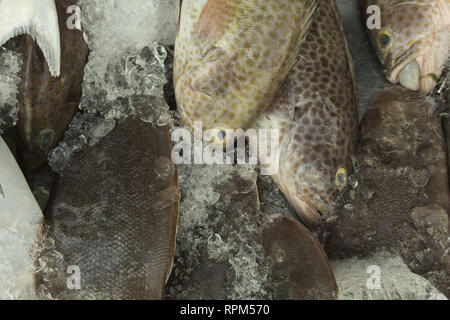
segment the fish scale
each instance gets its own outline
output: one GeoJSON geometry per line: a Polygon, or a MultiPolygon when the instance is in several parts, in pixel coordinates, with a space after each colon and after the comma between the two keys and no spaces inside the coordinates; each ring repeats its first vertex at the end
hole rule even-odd
{"type": "Polygon", "coordinates": [[[311,17],[317,6],[317,0],[228,0],[182,0],[179,28],[176,41],[174,68],[174,84],[178,107],[184,123],[189,127],[196,121],[202,121],[204,128],[246,129],[256,117],[271,103],[283,80],[295,61],[299,48],[310,25],[311,17]]]}
{"type": "MultiPolygon", "coordinates": [[[[279,154],[279,170],[272,177],[298,214],[310,226],[316,225],[320,217],[319,212],[326,215],[333,212],[339,191],[345,187],[347,176],[351,168],[351,156],[355,149],[357,134],[358,116],[353,64],[347,45],[339,14],[334,0],[321,0],[316,18],[313,22],[299,53],[297,62],[288,75],[275,101],[257,121],[258,127],[278,129],[280,133],[279,154]]],[[[274,163],[269,163],[269,171],[274,172],[274,163]]]]}

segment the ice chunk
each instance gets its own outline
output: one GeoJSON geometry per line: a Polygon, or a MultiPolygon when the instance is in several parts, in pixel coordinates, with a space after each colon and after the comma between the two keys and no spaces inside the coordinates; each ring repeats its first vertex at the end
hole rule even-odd
{"type": "MultiPolygon", "coordinates": [[[[155,41],[165,45],[173,45],[175,38],[177,21],[176,12],[176,1],[158,0],[145,1],[139,0],[116,1],[104,0],[80,0],[83,27],[86,31],[86,39],[91,51],[85,79],[88,84],[94,81],[98,85],[111,80],[103,78],[108,71],[112,71],[117,67],[120,60],[135,53],[139,49],[155,41]]],[[[106,87],[107,94],[111,94],[110,90],[106,87]]]]}
{"type": "MultiPolygon", "coordinates": [[[[108,65],[109,72],[103,76],[104,82],[83,82],[83,95],[79,106],[83,111],[76,115],[70,125],[62,142],[49,154],[49,164],[57,173],[62,173],[69,164],[72,153],[81,151],[88,145],[94,145],[114,129],[116,121],[132,116],[137,116],[144,121],[156,124],[161,126],[172,123],[173,119],[164,97],[164,86],[166,82],[164,61],[167,55],[166,48],[154,42],[149,45],[145,46],[136,53],[116,61],[111,61],[108,65]]],[[[85,73],[88,77],[94,69],[86,69],[85,73]]]]}
{"type": "Polygon", "coordinates": [[[340,292],[339,298],[345,300],[409,300],[413,299],[422,300],[446,300],[446,297],[434,287],[424,278],[411,272],[400,257],[387,252],[382,251],[373,254],[372,256],[362,260],[354,258],[350,259],[331,262],[331,263],[340,292]]]}
{"type": "Polygon", "coordinates": [[[0,138],[0,249],[0,300],[5,299],[26,299],[35,298],[34,293],[35,280],[34,277],[34,259],[37,253],[36,250],[43,216],[38,204],[33,196],[23,175],[13,156],[0,136],[0,138]]]}
{"type": "Polygon", "coordinates": [[[208,165],[180,165],[179,170],[179,180],[182,199],[180,206],[180,217],[177,235],[176,255],[172,274],[166,289],[167,297],[171,299],[185,298],[192,299],[261,299],[270,298],[268,283],[269,266],[265,264],[265,256],[261,241],[262,231],[260,227],[262,219],[260,211],[256,183],[257,174],[254,166],[208,165]]]}
{"type": "Polygon", "coordinates": [[[18,74],[20,70],[22,59],[21,55],[13,51],[9,51],[0,46],[0,135],[7,129],[15,125],[18,119],[18,109],[17,90],[20,79],[18,74]]]}

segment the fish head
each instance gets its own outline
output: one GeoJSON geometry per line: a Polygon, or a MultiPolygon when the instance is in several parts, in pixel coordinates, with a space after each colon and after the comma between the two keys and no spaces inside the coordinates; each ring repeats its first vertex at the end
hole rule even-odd
{"type": "Polygon", "coordinates": [[[412,1],[370,0],[364,1],[364,9],[371,5],[379,5],[381,17],[381,25],[379,29],[373,29],[369,30],[370,37],[380,59],[386,70],[388,80],[393,83],[399,83],[411,90],[427,93],[433,90],[448,58],[450,41],[450,9],[447,0],[412,1]]]}
{"type": "Polygon", "coordinates": [[[348,164],[339,162],[340,156],[338,151],[334,147],[327,143],[321,143],[311,146],[305,146],[295,148],[294,152],[288,158],[293,158],[280,165],[281,171],[280,179],[287,181],[291,180],[291,183],[284,183],[280,184],[282,190],[295,210],[308,226],[315,227],[321,220],[333,214],[336,206],[336,199],[339,192],[347,186],[348,178],[348,174],[350,169],[348,164]]]}

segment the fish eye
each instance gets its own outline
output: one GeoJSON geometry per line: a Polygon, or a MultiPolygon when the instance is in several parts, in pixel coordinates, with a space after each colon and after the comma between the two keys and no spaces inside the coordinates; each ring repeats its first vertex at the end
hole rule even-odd
{"type": "Polygon", "coordinates": [[[44,129],[39,135],[39,148],[40,146],[41,150],[45,150],[49,149],[49,148],[53,142],[55,136],[55,132],[53,130],[49,129],[44,129]]]}
{"type": "Polygon", "coordinates": [[[276,253],[276,258],[277,262],[282,263],[285,261],[286,257],[286,253],[282,249],[278,249],[276,253]]]}
{"type": "Polygon", "coordinates": [[[378,39],[380,46],[384,49],[386,49],[390,47],[392,43],[392,33],[388,30],[382,30],[379,36],[379,39],[378,39]]]}
{"type": "Polygon", "coordinates": [[[345,168],[342,167],[338,169],[335,176],[335,183],[338,188],[339,189],[340,189],[344,188],[347,184],[347,180],[348,176],[347,172],[345,168]]]}
{"type": "Polygon", "coordinates": [[[223,141],[226,137],[226,131],[224,130],[219,130],[217,133],[217,138],[221,141],[223,141]]]}

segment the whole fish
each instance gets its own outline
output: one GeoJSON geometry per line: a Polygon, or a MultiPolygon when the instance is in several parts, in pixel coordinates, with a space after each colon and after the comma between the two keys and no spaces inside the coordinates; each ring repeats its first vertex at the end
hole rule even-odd
{"type": "Polygon", "coordinates": [[[355,156],[355,167],[352,187],[344,194],[345,205],[335,221],[327,225],[328,238],[325,247],[326,251],[332,258],[339,257],[365,256],[380,248],[400,253],[406,263],[413,272],[428,277],[434,273],[446,276],[448,280],[432,281],[445,294],[450,294],[450,256],[444,252],[449,251],[449,241],[448,213],[450,209],[450,196],[445,143],[440,119],[431,112],[431,105],[423,95],[399,86],[395,86],[378,95],[363,118],[360,129],[360,139],[355,156]]]}
{"type": "MultiPolygon", "coordinates": [[[[295,65],[288,75],[275,101],[257,121],[259,127],[276,129],[280,131],[279,155],[279,171],[271,176],[300,217],[311,227],[318,223],[322,215],[329,215],[334,211],[337,196],[347,183],[347,178],[351,168],[351,159],[356,143],[358,120],[357,102],[352,59],[349,52],[340,17],[334,0],[320,0],[318,13],[302,46],[295,65]]],[[[274,163],[270,162],[268,171],[275,172],[274,163]]]]}
{"type": "Polygon", "coordinates": [[[34,264],[37,253],[37,244],[40,238],[41,233],[43,216],[40,208],[29,188],[27,183],[14,157],[1,137],[0,138],[0,271],[0,299],[27,299],[34,298],[35,288],[35,271],[34,264]]]}
{"type": "Polygon", "coordinates": [[[170,159],[172,145],[170,139],[170,126],[155,127],[138,119],[129,118],[117,124],[114,130],[98,144],[75,155],[71,161],[71,165],[56,184],[45,213],[50,238],[54,240],[54,249],[63,255],[62,266],[58,265],[58,272],[45,276],[48,280],[45,284],[53,297],[60,299],[162,299],[165,284],[170,274],[173,261],[178,215],[179,198],[177,169],[170,159]],[[80,275],[79,290],[69,290],[67,283],[71,266],[77,266],[80,275]]]}
{"type": "Polygon", "coordinates": [[[450,54],[450,0],[414,0],[410,1],[388,0],[360,0],[365,22],[372,18],[375,11],[371,10],[370,6],[378,6],[381,17],[381,24],[379,29],[375,28],[368,29],[368,33],[380,59],[386,70],[388,80],[393,83],[399,83],[411,90],[420,90],[425,93],[431,92],[435,87],[450,54]]]}
{"type": "Polygon", "coordinates": [[[179,28],[175,44],[174,81],[177,102],[183,122],[189,127],[193,127],[195,121],[201,121],[204,129],[247,129],[252,121],[270,104],[288,72],[295,62],[299,48],[309,27],[314,12],[317,6],[317,0],[181,0],[179,28]]]}
{"type": "Polygon", "coordinates": [[[64,133],[77,110],[81,95],[81,85],[89,51],[88,47],[83,38],[83,33],[77,29],[70,29],[67,24],[68,17],[67,8],[77,4],[77,0],[61,0],[56,2],[56,10],[58,17],[59,27],[56,24],[57,29],[43,30],[47,32],[55,32],[59,29],[61,42],[60,74],[56,77],[51,64],[46,62],[45,51],[34,42],[32,37],[27,35],[21,39],[21,52],[23,56],[23,63],[21,73],[21,82],[19,86],[19,120],[17,126],[17,138],[18,156],[25,169],[32,170],[39,168],[47,162],[48,152],[54,148],[62,138],[64,133]]]}

